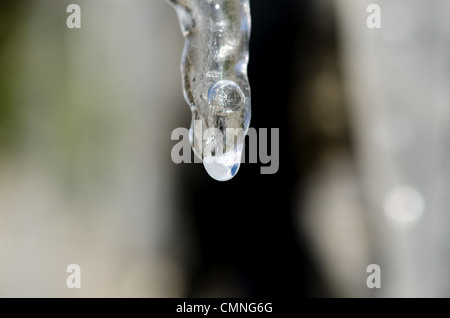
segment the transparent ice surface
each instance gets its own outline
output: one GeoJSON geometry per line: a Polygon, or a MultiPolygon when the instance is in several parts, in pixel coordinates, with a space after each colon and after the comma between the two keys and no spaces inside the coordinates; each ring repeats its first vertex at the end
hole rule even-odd
{"type": "Polygon", "coordinates": [[[169,0],[176,10],[185,42],[181,65],[184,96],[192,111],[192,121],[190,129],[191,145],[195,154],[202,159],[206,170],[212,178],[221,181],[230,180],[239,170],[244,139],[248,129],[251,115],[250,88],[247,76],[248,50],[251,23],[249,1],[245,0],[169,0]],[[236,138],[227,138],[227,129],[238,129],[242,131],[236,138]],[[201,127],[201,137],[193,126],[201,127]],[[206,133],[207,129],[214,133],[206,133]]]}

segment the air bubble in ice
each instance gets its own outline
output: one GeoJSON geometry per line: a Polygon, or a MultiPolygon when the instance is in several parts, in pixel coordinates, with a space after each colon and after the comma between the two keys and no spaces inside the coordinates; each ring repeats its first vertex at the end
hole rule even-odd
{"type": "Polygon", "coordinates": [[[208,102],[212,112],[219,114],[228,114],[238,109],[243,105],[245,101],[245,97],[242,91],[236,83],[232,81],[228,80],[221,80],[212,85],[209,91],[208,96],[208,102]]]}

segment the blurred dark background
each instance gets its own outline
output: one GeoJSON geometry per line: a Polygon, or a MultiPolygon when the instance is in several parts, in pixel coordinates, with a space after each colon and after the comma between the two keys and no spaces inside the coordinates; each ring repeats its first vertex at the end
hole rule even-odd
{"type": "MultiPolygon", "coordinates": [[[[266,296],[329,296],[313,261],[303,233],[298,227],[296,203],[301,195],[302,182],[311,170],[315,168],[323,150],[328,146],[347,147],[346,122],[340,123],[343,128],[331,136],[321,131],[316,119],[311,116],[311,98],[310,87],[321,69],[328,66],[338,79],[336,36],[333,14],[326,17],[327,23],[320,22],[325,19],[316,19],[320,9],[314,1],[304,1],[282,0],[273,5],[267,0],[251,1],[252,27],[248,73],[252,91],[252,112],[251,128],[280,128],[280,167],[276,175],[260,174],[261,164],[244,164],[237,176],[228,182],[218,183],[202,172],[203,167],[187,168],[181,192],[186,194],[187,206],[186,212],[193,218],[198,247],[199,259],[192,272],[190,295],[204,294],[204,289],[211,289],[224,296],[234,296],[236,287],[241,296],[261,297],[266,296]]],[[[342,108],[342,100],[337,100],[340,104],[331,107],[342,108]]]]}

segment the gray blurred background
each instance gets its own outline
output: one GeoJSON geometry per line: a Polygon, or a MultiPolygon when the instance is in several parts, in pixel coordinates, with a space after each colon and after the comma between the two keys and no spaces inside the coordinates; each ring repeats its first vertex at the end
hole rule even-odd
{"type": "Polygon", "coordinates": [[[259,175],[259,164],[243,164],[236,178],[223,184],[210,179],[200,164],[173,164],[170,157],[172,129],[190,126],[190,111],[182,97],[180,65],[183,41],[175,13],[167,1],[133,0],[62,1],[54,0],[0,2],[0,297],[231,297],[280,295],[330,297],[450,297],[448,228],[449,180],[448,149],[450,120],[449,93],[450,22],[446,16],[450,3],[445,0],[356,1],[352,0],[283,1],[251,0],[252,20],[249,73],[252,90],[252,128],[280,128],[280,171],[274,175],[259,175]],[[80,264],[82,289],[66,288],[66,266],[73,263],[80,264]],[[372,2],[381,5],[381,29],[368,29],[366,7],[372,2]],[[81,6],[81,29],[68,29],[66,7],[72,2],[81,6]],[[381,288],[372,290],[366,286],[368,264],[381,265],[381,288]]]}

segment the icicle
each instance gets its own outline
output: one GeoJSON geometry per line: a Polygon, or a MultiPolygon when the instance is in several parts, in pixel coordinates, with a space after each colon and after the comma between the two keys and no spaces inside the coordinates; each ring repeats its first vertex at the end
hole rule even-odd
{"type": "Polygon", "coordinates": [[[230,180],[237,172],[240,165],[245,135],[249,126],[251,114],[250,88],[247,76],[248,50],[251,23],[249,1],[245,0],[169,0],[176,10],[185,42],[181,66],[184,96],[192,111],[192,123],[190,129],[190,140],[194,153],[203,160],[204,167],[212,178],[221,181],[230,180]]]}

